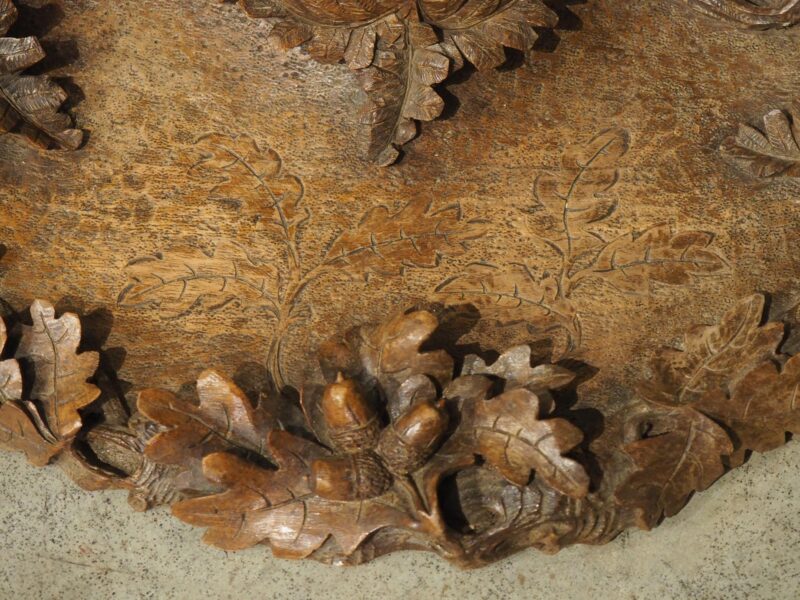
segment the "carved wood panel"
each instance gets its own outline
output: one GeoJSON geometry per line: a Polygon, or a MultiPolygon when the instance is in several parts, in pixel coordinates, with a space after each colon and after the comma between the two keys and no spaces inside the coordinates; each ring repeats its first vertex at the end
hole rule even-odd
{"type": "Polygon", "coordinates": [[[797,52],[796,1],[468,2],[453,12],[450,2],[368,3],[224,3],[121,1],[109,6],[66,1],[62,10],[0,0],[0,50],[0,101],[8,134],[0,136],[0,295],[4,306],[0,369],[0,446],[25,453],[34,465],[58,464],[86,489],[124,488],[138,511],[169,503],[175,516],[205,530],[204,540],[231,551],[265,543],[278,555],[352,565],[400,548],[431,550],[464,567],[484,564],[529,546],[552,552],[572,543],[604,544],[628,527],[652,528],[753,452],[772,450],[798,431],[798,191],[797,78],[790,60],[797,52]],[[366,102],[366,123],[356,112],[366,102]]]}

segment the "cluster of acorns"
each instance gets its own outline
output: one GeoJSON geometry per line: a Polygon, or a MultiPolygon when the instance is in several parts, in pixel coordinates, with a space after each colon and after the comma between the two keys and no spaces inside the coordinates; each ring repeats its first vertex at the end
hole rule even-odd
{"type": "Polygon", "coordinates": [[[326,387],[321,402],[322,414],[327,425],[330,442],[338,454],[313,461],[311,465],[311,485],[314,492],[321,497],[337,501],[360,500],[378,496],[388,491],[394,476],[402,477],[419,469],[437,448],[447,428],[448,419],[443,402],[421,401],[412,405],[385,428],[381,428],[380,417],[361,393],[356,382],[339,374],[336,381],[326,387]]]}

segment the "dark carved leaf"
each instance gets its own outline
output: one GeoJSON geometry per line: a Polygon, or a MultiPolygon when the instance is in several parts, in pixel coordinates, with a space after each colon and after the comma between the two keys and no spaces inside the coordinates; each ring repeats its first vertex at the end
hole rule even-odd
{"type": "Polygon", "coordinates": [[[725,468],[721,458],[732,453],[733,447],[725,431],[711,420],[693,409],[684,407],[650,417],[648,436],[629,443],[623,448],[636,464],[636,471],[618,487],[615,493],[616,502],[621,505],[635,510],[639,526],[646,529],[653,527],[660,519],[662,515],[673,516],[681,510],[692,493],[705,490],[724,473],[725,468]]]}
{"type": "Polygon", "coordinates": [[[786,113],[780,110],[774,110],[764,115],[764,133],[746,124],[741,124],[737,135],[726,139],[721,146],[722,152],[732,160],[748,170],[754,175],[760,177],[768,177],[785,174],[790,175],[800,174],[800,127],[796,121],[792,123],[786,113]]]}
{"type": "Polygon", "coordinates": [[[0,131],[10,131],[25,123],[31,130],[32,137],[44,145],[50,140],[67,149],[76,149],[81,145],[83,138],[82,131],[70,128],[72,122],[67,114],[57,112],[67,97],[62,88],[45,76],[23,76],[16,74],[0,74],[0,131]],[[32,134],[43,136],[40,140],[32,134]]]}
{"type": "Polygon", "coordinates": [[[76,315],[68,312],[56,319],[54,307],[47,302],[36,300],[30,308],[33,325],[23,327],[23,332],[16,356],[31,363],[36,375],[31,390],[31,397],[40,403],[49,429],[56,438],[67,438],[74,435],[82,427],[78,410],[92,403],[100,395],[100,389],[86,381],[95,374],[100,356],[95,352],[77,353],[81,337],[80,321],[76,315]]]}
{"type": "Polygon", "coordinates": [[[220,310],[233,303],[247,300],[254,301],[270,302],[278,274],[277,268],[272,264],[260,262],[234,243],[223,242],[209,255],[194,247],[176,248],[149,256],[135,259],[128,263],[126,270],[130,281],[117,297],[117,304],[127,307],[141,307],[158,306],[166,314],[181,317],[201,305],[212,311],[220,310]]]}
{"type": "Polygon", "coordinates": [[[362,72],[362,85],[367,95],[367,102],[361,113],[362,122],[369,125],[371,129],[369,156],[376,163],[384,166],[395,162],[399,155],[398,147],[411,140],[416,134],[416,127],[413,120],[432,120],[440,114],[444,106],[443,100],[430,86],[445,79],[449,71],[450,60],[438,47],[436,35],[432,28],[426,24],[410,21],[400,21],[397,16],[391,15],[377,25],[378,39],[372,66],[362,72]]]}
{"type": "Polygon", "coordinates": [[[583,438],[581,431],[565,420],[559,418],[545,419],[539,397],[528,389],[518,388],[477,404],[474,426],[479,451],[489,463],[514,484],[521,486],[527,485],[532,471],[549,485],[563,494],[578,498],[588,494],[589,476],[579,463],[563,456],[578,445],[583,438]]]}
{"type": "Polygon", "coordinates": [[[212,454],[204,459],[204,472],[209,479],[227,488],[225,493],[184,501],[173,505],[173,513],[182,520],[193,525],[209,528],[204,537],[207,543],[229,550],[245,548],[268,541],[277,557],[302,558],[310,555],[332,536],[345,556],[352,554],[369,535],[383,527],[410,527],[409,517],[391,505],[391,496],[362,501],[344,502],[329,501],[312,494],[308,477],[311,460],[328,455],[322,447],[282,431],[270,433],[269,445],[278,465],[278,470],[268,471],[229,454],[212,454]]]}
{"type": "Polygon", "coordinates": [[[466,58],[480,70],[496,67],[505,62],[504,46],[526,52],[532,47],[538,36],[532,27],[556,26],[557,16],[538,0],[523,0],[499,2],[491,0],[469,0],[461,4],[430,1],[423,0],[422,4],[432,9],[429,15],[438,27],[442,28],[448,41],[452,41],[466,58]]]}
{"type": "Polygon", "coordinates": [[[672,285],[680,285],[688,283],[695,277],[718,273],[726,269],[728,265],[724,258],[709,248],[713,240],[713,235],[703,231],[688,231],[674,234],[669,225],[658,225],[638,235],[627,234],[611,242],[600,251],[592,266],[575,274],[571,279],[574,283],[588,277],[597,278],[624,292],[644,294],[649,292],[651,281],[672,285]]]}
{"type": "Polygon", "coordinates": [[[151,389],[140,392],[137,405],[140,412],[148,418],[165,427],[166,431],[156,434],[148,443],[144,453],[151,459],[162,463],[177,464],[189,460],[196,460],[209,453],[232,448],[241,448],[262,455],[266,454],[266,437],[268,432],[276,427],[276,422],[263,408],[262,403],[255,409],[244,393],[231,381],[214,371],[209,370],[203,372],[197,379],[197,390],[200,401],[198,405],[180,398],[166,391],[151,389]]]}

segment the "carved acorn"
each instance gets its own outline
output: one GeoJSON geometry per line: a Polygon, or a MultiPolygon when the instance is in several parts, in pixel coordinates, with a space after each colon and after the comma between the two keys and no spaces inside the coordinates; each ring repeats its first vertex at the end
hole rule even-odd
{"type": "Polygon", "coordinates": [[[404,475],[414,471],[421,467],[436,448],[447,428],[448,417],[442,402],[423,401],[411,406],[395,421],[383,431],[376,450],[383,459],[390,470],[397,474],[404,475]]]}
{"type": "Polygon", "coordinates": [[[358,389],[357,383],[353,380],[347,379],[339,372],[336,382],[327,386],[324,392],[321,404],[322,411],[328,430],[330,441],[337,450],[348,453],[355,453],[374,447],[377,442],[380,431],[380,425],[377,413],[370,405],[358,389]]]}
{"type": "Polygon", "coordinates": [[[359,453],[323,458],[314,460],[311,465],[311,476],[310,481],[312,490],[321,497],[331,500],[340,501],[361,500],[379,496],[388,490],[391,485],[392,477],[383,466],[379,458],[372,451],[364,451],[359,453]]]}

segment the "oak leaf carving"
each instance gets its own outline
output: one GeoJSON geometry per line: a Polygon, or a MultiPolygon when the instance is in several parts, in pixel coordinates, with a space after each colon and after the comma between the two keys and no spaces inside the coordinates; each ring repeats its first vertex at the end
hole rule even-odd
{"type": "MultiPolygon", "coordinates": [[[[23,402],[23,382],[19,363],[14,359],[0,360],[0,448],[23,452],[34,466],[43,466],[49,463],[53,456],[60,451],[62,445],[54,443],[51,435],[46,440],[42,432],[48,432],[38,413],[38,409],[29,402],[23,402]]],[[[0,318],[0,353],[7,342],[5,323],[0,318]]]]}
{"type": "Polygon", "coordinates": [[[195,247],[177,247],[167,251],[131,260],[125,268],[130,281],[118,295],[117,302],[122,307],[143,307],[156,306],[162,309],[166,315],[174,317],[184,316],[200,305],[213,312],[223,309],[232,303],[255,299],[269,303],[274,292],[273,288],[278,277],[278,269],[272,263],[265,263],[253,257],[235,243],[225,241],[220,243],[212,253],[208,254],[195,247]]]}
{"type": "Polygon", "coordinates": [[[145,454],[149,459],[166,464],[179,464],[185,461],[197,460],[212,452],[237,448],[260,455],[266,455],[266,434],[276,426],[276,421],[264,408],[263,401],[255,408],[242,390],[232,381],[213,370],[205,370],[197,379],[198,405],[164,390],[150,389],[140,392],[137,402],[138,410],[147,418],[161,425],[165,430],[154,435],[146,445],[145,454]]]}
{"type": "Polygon", "coordinates": [[[733,433],[738,452],[731,462],[740,463],[744,449],[766,452],[786,443],[786,432],[798,433],[800,427],[800,359],[777,353],[786,331],[782,323],[774,322],[761,326],[765,300],[762,295],[754,295],[740,301],[721,318],[719,325],[693,328],[686,336],[684,351],[664,349],[653,363],[654,381],[642,387],[641,392],[646,399],[665,406],[690,405],[728,428],[733,433]]]}
{"type": "Polygon", "coordinates": [[[355,228],[345,231],[335,239],[325,255],[324,262],[345,267],[354,274],[367,276],[371,274],[388,275],[402,274],[405,269],[411,267],[431,268],[438,265],[442,255],[456,256],[465,252],[469,246],[469,242],[484,235],[486,228],[485,221],[465,219],[458,204],[436,208],[432,202],[418,197],[394,213],[388,207],[380,206],[367,212],[355,228]]]}
{"type": "Polygon", "coordinates": [[[763,29],[788,27],[800,21],[800,0],[686,0],[691,7],[709,16],[735,23],[745,28],[754,29],[763,29]]]}
{"type": "Polygon", "coordinates": [[[556,173],[546,173],[537,177],[534,186],[534,197],[550,217],[551,225],[547,230],[541,231],[540,235],[551,242],[560,254],[567,256],[577,256],[604,243],[603,239],[591,229],[591,225],[606,218],[616,210],[617,202],[616,197],[606,194],[617,182],[619,177],[618,162],[629,150],[629,137],[626,131],[619,129],[610,129],[599,134],[585,144],[572,145],[563,153],[561,169],[556,173]]]}
{"type": "MultiPolygon", "coordinates": [[[[399,147],[415,137],[417,130],[414,120],[430,121],[439,116],[444,108],[444,100],[430,87],[444,80],[450,71],[450,60],[440,48],[435,31],[429,25],[413,21],[401,21],[396,15],[390,15],[378,26],[382,28],[368,66],[362,73],[362,86],[367,96],[367,101],[360,111],[361,121],[370,126],[370,139],[368,158],[380,166],[387,166],[395,162],[399,156],[399,147]]],[[[359,68],[364,62],[355,64],[355,68],[359,68]]]]}
{"type": "Polygon", "coordinates": [[[53,143],[65,149],[77,149],[83,141],[83,133],[79,130],[71,128],[71,118],[58,110],[68,97],[63,89],[48,77],[23,75],[22,71],[42,60],[46,54],[35,37],[17,38],[3,37],[16,19],[17,11],[12,0],[0,0],[0,133],[8,132],[19,129],[35,142],[47,147],[53,143]]]}
{"type": "Polygon", "coordinates": [[[733,452],[733,446],[726,432],[713,421],[699,412],[688,407],[679,407],[667,412],[663,412],[647,417],[649,429],[645,437],[631,441],[624,446],[624,450],[632,459],[637,469],[615,490],[615,499],[620,505],[635,510],[638,525],[644,529],[649,529],[656,525],[663,515],[672,516],[679,512],[694,492],[705,490],[725,472],[723,458],[733,452]]]}
{"type": "Polygon", "coordinates": [[[506,0],[502,1],[474,0],[458,3],[435,0],[356,2],[302,2],[298,0],[242,0],[244,8],[251,17],[277,19],[268,40],[283,50],[304,44],[313,58],[326,63],[344,62],[350,68],[360,72],[367,100],[361,111],[361,120],[370,127],[369,159],[380,165],[390,165],[398,159],[401,146],[415,137],[417,130],[415,122],[433,120],[441,114],[444,103],[432,86],[443,81],[452,70],[461,68],[464,56],[480,69],[497,66],[506,61],[504,47],[528,51],[538,37],[533,27],[554,27],[558,18],[539,0],[506,0]]]}
{"type": "Polygon", "coordinates": [[[551,364],[542,364],[531,367],[531,348],[527,345],[519,345],[511,348],[504,352],[491,364],[487,365],[484,360],[476,355],[469,355],[465,358],[461,371],[462,375],[492,375],[502,378],[505,382],[505,390],[523,387],[533,391],[559,389],[571,383],[575,378],[575,374],[566,368],[551,364]]]}
{"type": "Polygon", "coordinates": [[[726,139],[721,146],[721,153],[757,177],[771,177],[781,175],[795,176],[800,175],[800,125],[781,110],[773,110],[764,115],[764,133],[749,125],[741,123],[737,134],[726,139]]]}
{"type": "Polygon", "coordinates": [[[311,493],[308,476],[311,460],[329,455],[327,451],[318,445],[283,431],[273,431],[269,437],[270,450],[277,463],[277,470],[267,470],[229,454],[221,453],[208,455],[203,462],[204,472],[209,479],[228,489],[221,494],[183,501],[173,505],[173,513],[180,519],[195,526],[208,527],[203,541],[227,550],[243,549],[261,543],[269,543],[276,556],[287,558],[303,558],[309,556],[331,538],[336,542],[345,556],[352,554],[369,535],[383,527],[410,527],[411,523],[406,515],[390,504],[390,499],[382,498],[352,502],[336,502],[323,499],[311,493]]]}
{"type": "Polygon", "coordinates": [[[668,224],[654,226],[640,234],[628,233],[611,242],[600,251],[591,267],[576,273],[571,277],[574,284],[585,278],[596,278],[623,292],[643,294],[650,292],[651,282],[658,282],[671,285],[683,285],[691,282],[694,277],[718,273],[728,268],[727,261],[710,247],[714,238],[712,234],[700,231],[687,231],[674,233],[668,224]]]}
{"type": "Polygon", "coordinates": [[[765,363],[776,359],[775,350],[784,338],[784,327],[782,323],[770,323],[764,326],[760,326],[764,310],[765,298],[760,295],[754,295],[741,300],[724,314],[717,325],[693,327],[686,335],[683,350],[668,348],[660,352],[651,365],[653,376],[651,381],[641,386],[640,390],[645,399],[664,406],[696,405],[705,395],[734,387],[741,377],[765,363]]]}
{"type": "Polygon", "coordinates": [[[210,199],[234,200],[243,203],[243,208],[255,218],[265,219],[274,215],[277,203],[283,208],[293,213],[299,211],[304,192],[303,185],[299,178],[285,170],[280,155],[272,148],[264,146],[248,135],[229,135],[213,133],[200,136],[195,143],[200,152],[200,158],[192,167],[193,171],[209,177],[214,183],[209,194],[210,199]]]}
{"type": "Polygon", "coordinates": [[[99,388],[86,381],[94,375],[99,363],[98,352],[78,352],[81,336],[80,320],[75,314],[66,313],[56,319],[54,306],[44,301],[36,300],[31,306],[30,311],[33,322],[32,326],[23,326],[22,336],[16,354],[17,358],[31,363],[35,374],[30,395],[41,406],[48,428],[56,438],[67,438],[74,435],[81,427],[81,419],[78,410],[92,403],[100,394],[99,388]]]}
{"type": "Polygon", "coordinates": [[[469,62],[479,70],[484,70],[500,66],[506,61],[504,48],[512,48],[524,52],[531,49],[538,37],[533,27],[555,27],[558,19],[555,13],[538,1],[524,0],[498,2],[491,0],[468,0],[462,3],[446,3],[422,0],[422,5],[427,8],[432,6],[438,8],[429,12],[430,17],[443,31],[446,41],[451,41],[469,62]]]}
{"type": "Polygon", "coordinates": [[[582,431],[562,418],[545,419],[545,407],[535,392],[522,388],[516,388],[478,404],[476,409],[474,426],[479,451],[489,463],[511,482],[519,486],[528,485],[532,471],[554,489],[569,496],[579,498],[587,495],[589,487],[589,476],[580,464],[564,455],[579,445],[583,438],[582,431]]]}

